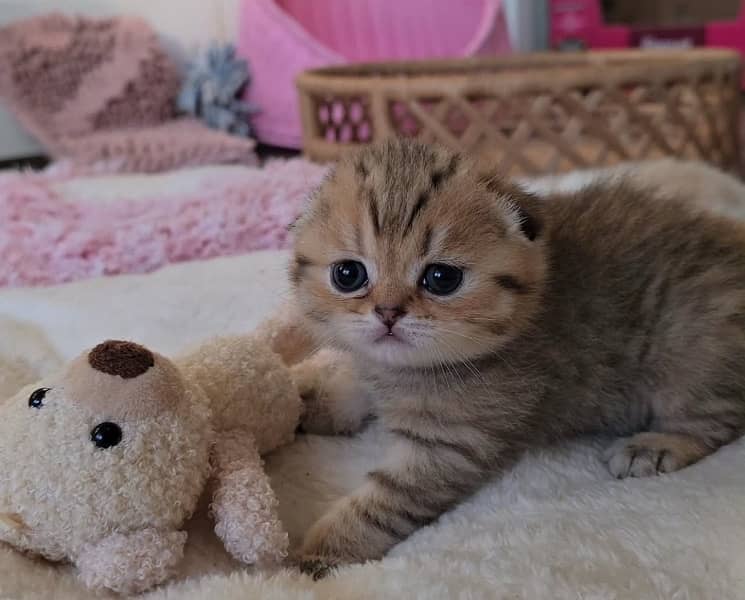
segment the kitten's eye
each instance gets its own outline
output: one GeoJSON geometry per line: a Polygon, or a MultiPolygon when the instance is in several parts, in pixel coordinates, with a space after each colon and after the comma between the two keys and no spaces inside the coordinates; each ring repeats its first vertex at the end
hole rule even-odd
{"type": "Polygon", "coordinates": [[[44,399],[48,391],[50,391],[50,388],[41,388],[34,391],[30,396],[28,402],[29,407],[40,409],[44,404],[44,399]]]}
{"type": "Polygon", "coordinates": [[[332,274],[331,276],[333,285],[340,291],[344,293],[349,293],[357,291],[366,285],[368,281],[367,273],[363,264],[357,261],[346,261],[332,265],[332,274]]]}
{"type": "Polygon", "coordinates": [[[433,264],[426,267],[422,278],[421,285],[429,292],[433,294],[442,296],[451,294],[458,289],[463,279],[463,271],[456,267],[444,264],[433,264]]]}
{"type": "Polygon", "coordinates": [[[99,449],[106,449],[118,445],[122,439],[122,430],[117,424],[110,422],[103,422],[94,427],[91,433],[91,440],[99,449]]]}

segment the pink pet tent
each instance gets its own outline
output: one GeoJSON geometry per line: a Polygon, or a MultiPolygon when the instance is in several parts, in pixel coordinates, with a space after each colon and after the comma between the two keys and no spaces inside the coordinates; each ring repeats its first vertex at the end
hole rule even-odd
{"type": "Polygon", "coordinates": [[[502,0],[324,0],[243,0],[238,48],[240,55],[249,60],[253,76],[247,99],[262,110],[253,120],[259,139],[274,145],[299,148],[301,143],[301,128],[295,83],[296,76],[305,69],[352,62],[424,58],[485,56],[508,52],[510,48],[502,0]]]}

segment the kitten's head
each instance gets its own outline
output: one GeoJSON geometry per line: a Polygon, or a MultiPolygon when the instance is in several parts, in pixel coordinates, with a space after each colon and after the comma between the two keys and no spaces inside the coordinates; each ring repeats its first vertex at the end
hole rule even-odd
{"type": "Polygon", "coordinates": [[[398,140],[375,146],[339,164],[322,185],[295,226],[294,262],[290,273],[298,302],[322,341],[352,350],[363,357],[395,366],[423,366],[464,361],[499,349],[525,327],[539,304],[546,268],[539,200],[495,176],[484,175],[477,165],[461,155],[417,143],[398,140]]]}

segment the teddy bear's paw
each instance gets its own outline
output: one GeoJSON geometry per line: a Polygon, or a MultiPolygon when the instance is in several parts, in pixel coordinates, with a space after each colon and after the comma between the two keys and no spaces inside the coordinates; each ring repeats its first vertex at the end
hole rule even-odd
{"type": "Polygon", "coordinates": [[[94,589],[107,588],[121,594],[139,594],[165,581],[175,573],[176,565],[182,560],[187,533],[179,531],[162,531],[154,529],[146,529],[125,534],[114,533],[95,544],[90,544],[83,549],[76,561],[81,578],[85,584],[94,589]]]}

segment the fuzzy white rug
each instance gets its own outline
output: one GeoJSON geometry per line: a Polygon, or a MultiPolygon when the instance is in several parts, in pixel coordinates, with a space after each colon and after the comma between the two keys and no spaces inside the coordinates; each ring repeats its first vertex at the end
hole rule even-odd
{"type": "MultiPolygon", "coordinates": [[[[395,549],[383,562],[343,570],[335,577],[315,584],[291,571],[258,575],[229,561],[202,516],[194,520],[182,579],[149,595],[158,600],[217,598],[526,598],[625,598],[728,599],[745,598],[745,443],[738,442],[697,465],[673,475],[643,480],[614,481],[598,459],[603,440],[587,440],[527,456],[512,472],[395,549]]],[[[165,352],[174,352],[209,335],[252,328],[284,294],[281,284],[286,255],[272,252],[207,262],[178,265],[147,276],[129,276],[84,282],[55,288],[0,292],[0,357],[23,352],[26,377],[73,355],[84,347],[108,336],[132,338],[165,352]]],[[[268,460],[286,524],[296,539],[335,497],[356,484],[384,445],[374,428],[355,438],[324,438],[307,436],[268,460]]],[[[0,598],[87,598],[91,595],[78,585],[68,568],[30,560],[4,547],[0,549],[0,598]]]]}
{"type": "MultiPolygon", "coordinates": [[[[230,562],[201,513],[190,525],[190,542],[180,578],[146,596],[152,599],[258,598],[347,599],[384,598],[624,599],[745,599],[745,442],[737,442],[694,466],[669,476],[638,480],[614,481],[598,458],[606,440],[592,438],[526,456],[517,467],[429,527],[420,530],[380,562],[341,570],[336,576],[317,583],[288,570],[259,574],[230,562]]],[[[52,288],[0,291],[0,393],[5,393],[108,336],[130,338],[166,353],[176,352],[211,335],[251,329],[283,298],[286,254],[268,252],[239,257],[176,265],[150,275],[91,280],[52,288]]],[[[304,437],[267,460],[284,519],[295,540],[336,496],[356,485],[386,444],[376,429],[352,438],[304,437]]],[[[80,587],[69,568],[32,560],[0,545],[0,599],[90,598],[91,593],[80,587]]]]}

